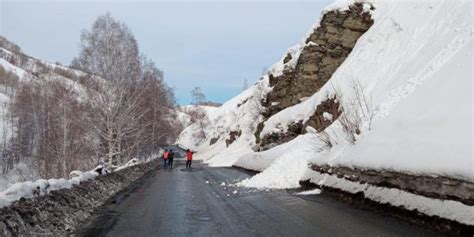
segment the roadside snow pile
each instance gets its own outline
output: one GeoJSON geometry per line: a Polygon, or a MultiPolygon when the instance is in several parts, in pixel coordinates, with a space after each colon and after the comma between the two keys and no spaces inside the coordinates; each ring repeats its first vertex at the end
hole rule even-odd
{"type": "Polygon", "coordinates": [[[307,174],[310,170],[309,166],[313,157],[319,155],[316,151],[313,141],[317,139],[316,135],[312,133],[308,133],[293,140],[263,152],[251,152],[239,157],[241,158],[233,165],[262,172],[257,174],[238,183],[239,186],[263,189],[271,188],[275,189],[296,188],[300,186],[299,182],[306,179],[307,174]]]}
{"type": "Polygon", "coordinates": [[[12,185],[4,191],[0,193],[0,208],[10,205],[11,203],[20,199],[21,198],[32,198],[38,196],[45,195],[52,191],[57,190],[64,189],[68,189],[75,185],[98,176],[98,173],[94,171],[83,172],[77,171],[72,171],[74,178],[68,179],[42,179],[34,181],[30,181],[18,183],[12,185]]]}
{"type": "Polygon", "coordinates": [[[31,166],[22,162],[16,164],[11,170],[7,172],[7,174],[0,176],[0,192],[4,191],[5,190],[13,184],[16,183],[24,181],[41,179],[39,175],[35,170],[30,168],[31,166]]]}
{"type": "Polygon", "coordinates": [[[402,207],[408,210],[413,210],[432,216],[437,216],[469,225],[474,225],[474,206],[470,206],[456,201],[448,200],[442,200],[430,198],[393,188],[387,188],[374,186],[367,183],[363,184],[356,182],[352,182],[342,178],[339,178],[335,175],[322,174],[313,171],[311,175],[311,182],[319,185],[339,189],[354,194],[359,193],[363,193],[365,197],[382,204],[390,204],[397,207],[402,207]]]}
{"type": "Polygon", "coordinates": [[[115,171],[115,172],[126,168],[129,167],[136,165],[141,163],[138,158],[133,158],[129,160],[125,165],[117,167],[114,171],[115,171]]]}
{"type": "MultiPolygon", "coordinates": [[[[111,173],[106,171],[105,168],[100,165],[90,171],[84,172],[76,170],[70,172],[69,179],[59,178],[61,179],[41,179],[34,181],[29,181],[11,184],[7,189],[0,193],[0,208],[9,205],[13,202],[18,200],[21,198],[31,198],[48,194],[52,191],[63,189],[69,189],[76,185],[77,185],[84,181],[97,177],[100,173],[104,174],[111,173]]],[[[134,166],[143,163],[138,158],[133,158],[124,165],[117,167],[112,172],[117,172],[126,168],[134,166]]]]}
{"type": "Polygon", "coordinates": [[[63,236],[78,235],[74,232],[84,227],[85,221],[91,217],[92,213],[109,200],[120,191],[125,189],[138,179],[142,177],[149,177],[156,168],[157,163],[155,161],[136,165],[121,171],[99,176],[86,182],[83,182],[70,188],[56,191],[53,194],[41,196],[33,199],[20,199],[20,200],[0,209],[0,236],[31,236],[33,232],[35,236],[63,236]]]}
{"type": "Polygon", "coordinates": [[[274,189],[289,188],[295,188],[300,187],[299,183],[305,175],[308,169],[308,165],[307,161],[300,157],[294,156],[291,154],[286,153],[286,154],[280,157],[266,169],[260,173],[250,178],[245,179],[238,183],[237,185],[252,188],[265,189],[270,188],[274,189]]]}

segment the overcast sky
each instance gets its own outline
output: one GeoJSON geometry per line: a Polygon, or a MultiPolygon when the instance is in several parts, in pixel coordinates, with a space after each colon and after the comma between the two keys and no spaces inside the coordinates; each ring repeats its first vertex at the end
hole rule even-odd
{"type": "Polygon", "coordinates": [[[184,2],[90,1],[86,2],[72,1],[8,1],[0,0],[0,34],[18,44],[24,52],[34,57],[53,62],[60,62],[66,65],[78,54],[78,47],[81,29],[90,27],[96,17],[107,12],[111,13],[113,17],[127,24],[137,39],[142,53],[155,61],[158,67],[164,71],[167,83],[174,88],[179,104],[186,104],[190,103],[190,92],[194,86],[200,86],[210,101],[224,102],[239,93],[242,89],[245,78],[251,83],[259,79],[263,68],[271,65],[280,59],[288,48],[299,42],[319,16],[323,7],[329,4],[329,0],[306,2],[238,2],[184,2]]]}

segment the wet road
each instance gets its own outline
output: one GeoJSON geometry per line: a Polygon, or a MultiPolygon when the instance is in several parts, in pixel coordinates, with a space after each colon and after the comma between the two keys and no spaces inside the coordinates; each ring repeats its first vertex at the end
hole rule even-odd
{"type": "Polygon", "coordinates": [[[127,191],[117,196],[113,202],[105,206],[78,234],[85,236],[250,236],[435,236],[430,232],[426,232],[420,228],[381,214],[355,208],[347,204],[336,201],[323,195],[299,196],[293,195],[286,191],[259,191],[228,185],[250,176],[247,172],[231,168],[212,168],[196,163],[192,171],[185,170],[183,161],[175,161],[175,168],[171,171],[159,170],[148,177],[141,180],[127,191]]]}

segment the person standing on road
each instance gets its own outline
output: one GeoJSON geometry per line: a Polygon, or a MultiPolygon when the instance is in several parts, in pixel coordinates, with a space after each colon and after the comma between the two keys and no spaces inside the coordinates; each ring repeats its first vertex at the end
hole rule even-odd
{"type": "Polygon", "coordinates": [[[191,168],[191,165],[193,157],[193,152],[192,152],[188,149],[187,148],[186,155],[186,160],[187,158],[186,164],[186,168],[191,168]]]}
{"type": "Polygon", "coordinates": [[[169,151],[169,166],[172,170],[173,167],[174,153],[171,148],[169,151]]]}
{"type": "Polygon", "coordinates": [[[168,166],[169,158],[170,153],[169,153],[168,149],[165,149],[164,154],[163,152],[162,158],[164,162],[164,169],[167,169],[168,166]]]}

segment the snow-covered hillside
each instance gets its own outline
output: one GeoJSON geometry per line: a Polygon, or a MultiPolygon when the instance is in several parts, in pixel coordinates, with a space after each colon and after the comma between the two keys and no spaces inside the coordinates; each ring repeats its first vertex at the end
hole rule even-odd
{"type": "MultiPolygon", "coordinates": [[[[2,82],[0,86],[0,126],[1,131],[0,142],[0,149],[6,153],[6,147],[16,129],[12,124],[15,120],[11,119],[11,111],[13,100],[17,93],[18,83],[53,81],[63,84],[67,87],[72,89],[77,93],[79,99],[85,95],[83,86],[73,80],[86,75],[84,72],[39,60],[26,55],[20,51],[13,52],[6,48],[0,47],[0,67],[4,73],[0,76],[2,82]]],[[[26,163],[23,161],[13,165],[12,169],[0,176],[0,191],[2,191],[19,181],[34,180],[40,177],[37,171],[31,168],[32,164],[26,163]]],[[[8,48],[20,48],[1,36],[1,41],[2,45],[11,46],[8,48]]],[[[7,164],[6,158],[3,158],[2,165],[7,164]]]]}
{"type": "Polygon", "coordinates": [[[199,105],[185,105],[187,106],[182,106],[178,108],[178,119],[180,122],[184,127],[188,127],[192,123],[190,113],[196,108],[203,110],[210,119],[214,119],[214,112],[218,107],[213,106],[199,105]]]}
{"type": "Polygon", "coordinates": [[[264,79],[216,109],[209,114],[210,123],[206,130],[206,139],[196,146],[194,135],[199,128],[195,123],[185,129],[180,135],[176,143],[186,147],[191,147],[198,151],[197,158],[209,160],[207,161],[213,165],[222,166],[230,166],[237,160],[238,156],[252,151],[251,148],[255,143],[255,138],[253,134],[255,130],[256,123],[260,120],[260,114],[262,107],[259,101],[263,98],[265,91],[269,89],[266,83],[268,79],[264,79]],[[242,130],[240,137],[227,148],[226,141],[230,132],[242,130]]]}
{"type": "MultiPolygon", "coordinates": [[[[239,185],[260,188],[287,188],[298,187],[301,180],[314,179],[323,184],[326,179],[318,179],[309,166],[314,164],[364,169],[385,170],[432,177],[443,176],[474,182],[473,138],[473,94],[472,80],[474,23],[472,19],[473,2],[469,1],[446,1],[364,1],[364,11],[369,12],[374,23],[359,39],[345,61],[340,65],[327,83],[310,97],[300,98],[300,102],[265,118],[262,114],[266,109],[261,102],[272,89],[269,76],[263,77],[252,87],[232,99],[214,112],[214,119],[206,140],[198,148],[198,157],[213,166],[238,166],[263,172],[243,181],[239,185]],[[267,136],[284,136],[295,123],[305,124],[316,111],[319,105],[334,97],[342,112],[323,132],[309,126],[304,127],[305,132],[288,142],[283,143],[257,153],[257,136],[261,139],[267,136]],[[233,130],[242,132],[231,144],[225,142],[233,130]],[[219,139],[213,144],[210,139],[219,139]]],[[[298,46],[290,48],[287,55],[268,71],[271,76],[279,75],[298,64],[301,50],[314,44],[307,35],[298,46]]],[[[323,13],[346,10],[355,1],[338,1],[326,8],[323,13]]],[[[425,213],[444,216],[453,214],[441,214],[426,207],[425,213]]],[[[473,224],[474,220],[468,213],[462,221],[473,224]]],[[[324,113],[324,120],[332,120],[333,114],[324,113]]],[[[181,136],[179,142],[186,146],[186,136],[181,136]]],[[[309,34],[319,27],[319,19],[309,34]]]]}
{"type": "Polygon", "coordinates": [[[210,121],[214,121],[216,119],[216,115],[215,111],[219,108],[214,106],[200,105],[186,105],[179,108],[177,112],[178,118],[184,129],[180,134],[177,140],[177,145],[189,148],[193,150],[197,150],[197,145],[199,145],[205,138],[204,134],[209,132],[210,125],[210,121]]]}

